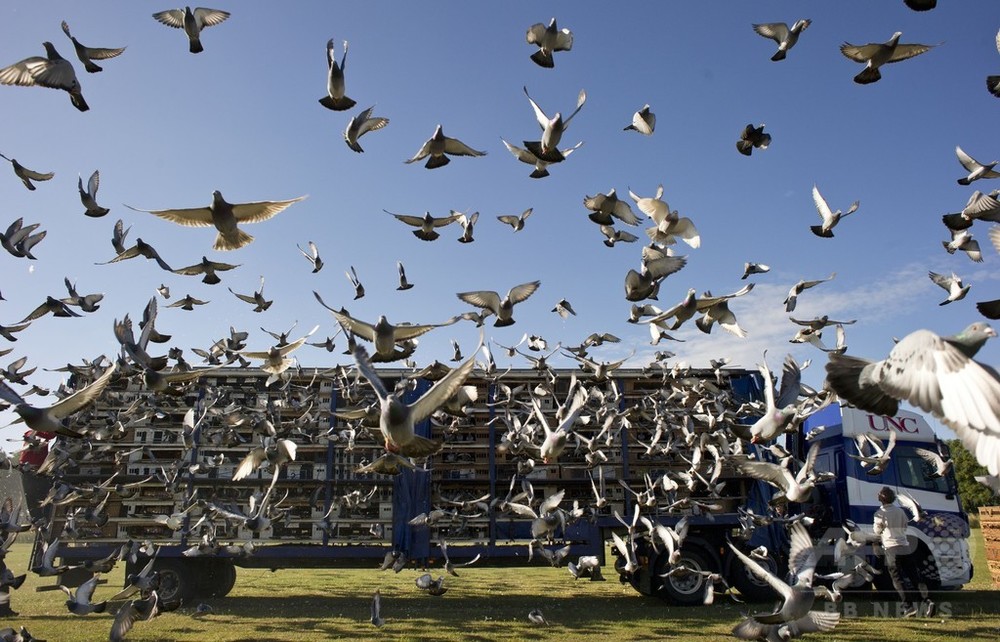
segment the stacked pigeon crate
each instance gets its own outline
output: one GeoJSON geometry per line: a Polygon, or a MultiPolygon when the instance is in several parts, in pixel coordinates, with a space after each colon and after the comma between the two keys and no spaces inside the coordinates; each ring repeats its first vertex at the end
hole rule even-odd
{"type": "Polygon", "coordinates": [[[994,587],[1000,589],[1000,507],[984,507],[979,507],[980,526],[983,539],[986,549],[987,560],[994,587]]]}

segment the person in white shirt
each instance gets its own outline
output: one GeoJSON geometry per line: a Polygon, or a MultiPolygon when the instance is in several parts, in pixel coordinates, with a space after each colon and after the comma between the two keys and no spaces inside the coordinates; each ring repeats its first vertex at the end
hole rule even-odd
{"type": "MultiPolygon", "coordinates": [[[[874,515],[873,524],[874,533],[879,539],[884,553],[886,569],[902,604],[904,618],[918,615],[917,603],[919,598],[918,588],[921,582],[915,551],[916,545],[908,540],[906,533],[909,517],[901,507],[895,504],[896,494],[890,487],[884,486],[877,495],[881,505],[874,515]]],[[[929,617],[933,612],[933,604],[928,598],[926,608],[929,617]]]]}

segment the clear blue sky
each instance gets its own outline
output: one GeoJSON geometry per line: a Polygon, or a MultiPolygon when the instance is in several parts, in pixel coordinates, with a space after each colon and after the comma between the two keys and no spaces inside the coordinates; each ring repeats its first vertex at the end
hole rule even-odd
{"type": "MultiPolygon", "coordinates": [[[[6,2],[0,9],[0,67],[43,52],[46,39],[75,64],[90,111],[76,112],[64,91],[0,86],[4,123],[0,152],[56,177],[28,193],[7,165],[0,164],[1,229],[19,216],[49,232],[31,261],[0,254],[0,323],[11,326],[50,295],[64,297],[63,277],[76,281],[80,293],[104,292],[101,310],[79,319],[42,318],[21,334],[0,366],[27,354],[36,384],[55,386],[59,375],[44,370],[118,351],[111,322],[128,314],[136,321],[158,285],[169,284],[172,299],[161,300],[158,327],[196,364],[191,347],[206,348],[233,326],[250,332],[249,348],[263,351],[274,342],[260,327],[282,332],[298,321],[293,338],[319,324],[316,341],[337,331],[336,321],[313,298],[312,291],[366,321],[431,323],[471,309],[454,294],[542,280],[540,291],[516,308],[514,326],[487,329],[487,337],[510,345],[527,332],[572,346],[592,332],[613,332],[624,341],[592,352],[600,360],[617,360],[635,349],[634,365],[645,364],[656,349],[669,349],[697,367],[714,357],[731,356],[734,364],[753,368],[766,348],[773,370],[787,352],[814,362],[805,379],[818,386],[826,359],[816,348],[787,343],[795,331],[781,303],[793,282],[838,274],[834,281],[803,293],[794,316],[858,319],[847,334],[850,354],[881,358],[896,338],[922,327],[949,335],[979,317],[973,303],[1000,297],[995,252],[981,222],[972,229],[986,256],[984,264],[944,253],[941,214],[960,210],[973,190],[1000,187],[1000,180],[960,187],[956,144],[983,162],[1000,158],[1000,101],[985,91],[985,76],[1000,73],[996,40],[1000,7],[995,1],[944,0],[930,13],[912,13],[901,0],[825,2],[654,2],[619,5],[585,2],[288,3],[244,2],[212,5],[233,12],[229,20],[203,32],[204,53],[191,55],[183,32],[160,25],[150,15],[170,5],[130,2],[6,2]],[[669,308],[691,288],[720,294],[739,289],[744,260],[772,265],[751,294],[730,305],[749,337],[700,333],[691,322],[675,334],[686,342],[650,347],[647,327],[627,324],[624,273],[638,267],[645,225],[628,229],[642,240],[608,249],[582,205],[583,197],[612,189],[651,196],[662,182],[669,205],[694,221],[702,235],[701,249],[676,246],[689,265],[663,282],[658,305],[669,308]],[[205,206],[217,188],[232,202],[309,197],[271,220],[244,227],[257,241],[240,251],[213,252],[214,230],[181,227],[123,206],[157,209],[205,206]],[[571,112],[581,88],[589,98],[565,134],[562,145],[585,144],[547,178],[535,181],[501,144],[539,138],[523,85],[546,112],[571,112]],[[208,258],[241,265],[215,286],[165,272],[141,258],[109,266],[112,226],[120,218],[176,268],[208,258]],[[941,45],[925,54],[884,68],[881,82],[862,87],[851,80],[862,68],[839,53],[841,43],[882,42],[902,30],[902,41],[941,45]],[[473,244],[459,244],[459,227],[444,228],[438,241],[422,242],[384,210],[412,214],[480,211],[473,244]],[[350,42],[345,85],[358,106],[347,112],[329,112],[316,102],[325,93],[327,39],[350,42]],[[438,126],[488,156],[456,159],[434,171],[405,163],[438,126]],[[531,63],[526,28],[554,17],[574,34],[573,50],[557,54],[554,70],[531,63]],[[785,61],[770,62],[775,45],[750,29],[755,22],[793,22],[801,17],[813,20],[785,61]],[[810,193],[815,182],[836,210],[860,199],[860,210],[837,226],[833,240],[815,237],[807,228],[819,221],[810,193]],[[59,25],[63,19],[84,45],[128,48],[98,74],[84,73],[59,25]],[[361,139],[365,154],[351,152],[341,138],[349,117],[372,104],[391,124],[361,139]],[[100,203],[112,210],[104,219],[84,218],[75,181],[101,170],[100,203]],[[966,300],[939,307],[945,293],[927,278],[927,270],[958,273],[974,285],[966,300]],[[765,123],[773,145],[747,159],[734,149],[740,131],[748,123],[765,123]],[[621,130],[645,102],[658,117],[651,138],[621,130]],[[229,293],[255,291],[263,274],[271,309],[259,315],[229,293]],[[295,247],[315,240],[327,265],[316,275],[295,247]],[[535,213],[517,234],[495,219],[530,207],[535,213]],[[212,303],[189,312],[164,307],[187,293],[212,303]],[[368,295],[356,302],[344,271],[354,265],[368,295]],[[396,260],[403,261],[414,289],[396,291],[396,260]],[[579,314],[564,321],[550,310],[563,297],[579,314]]],[[[450,338],[472,351],[479,331],[464,323],[424,336],[415,357],[422,364],[451,357],[450,338]]],[[[306,346],[295,353],[304,367],[350,363],[350,357],[306,346]]],[[[996,364],[1000,342],[983,349],[981,360],[996,364]]]]}

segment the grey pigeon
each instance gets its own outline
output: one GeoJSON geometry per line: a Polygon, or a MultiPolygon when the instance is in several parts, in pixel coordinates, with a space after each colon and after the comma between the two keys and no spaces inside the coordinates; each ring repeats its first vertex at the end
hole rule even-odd
{"type": "Polygon", "coordinates": [[[136,244],[119,252],[118,255],[109,261],[96,264],[103,265],[118,262],[141,256],[148,259],[156,261],[161,269],[172,272],[173,270],[159,255],[155,248],[137,237],[136,244]]]}
{"type": "Polygon", "coordinates": [[[218,232],[213,247],[216,251],[226,251],[238,249],[252,242],[254,238],[237,227],[239,223],[256,223],[270,219],[293,204],[306,198],[305,196],[283,201],[266,201],[235,204],[225,201],[220,191],[216,190],[213,194],[213,202],[209,207],[160,210],[147,210],[126,206],[134,210],[148,213],[183,226],[194,227],[207,227],[214,226],[218,232]]]}
{"type": "Polygon", "coordinates": [[[0,70],[0,85],[35,86],[64,90],[69,94],[72,103],[81,113],[90,109],[83,96],[81,87],[71,63],[58,54],[52,43],[44,41],[43,45],[46,50],[47,57],[29,57],[0,70]]]}
{"type": "Polygon", "coordinates": [[[106,60],[119,56],[125,51],[125,47],[119,48],[102,48],[88,47],[83,45],[71,34],[69,26],[66,21],[62,21],[61,26],[63,31],[73,44],[78,58],[87,72],[92,73],[102,72],[102,68],[94,63],[93,60],[106,60]]]}
{"type": "Polygon", "coordinates": [[[942,337],[928,330],[918,330],[902,338],[883,360],[874,362],[854,356],[831,354],[826,367],[828,383],[841,399],[861,409],[881,415],[895,416],[901,400],[932,414],[953,430],[982,465],[987,467],[992,475],[1000,474],[1000,380],[995,370],[974,360],[974,356],[990,337],[996,337],[996,332],[987,324],[977,321],[952,337],[942,337]]]}
{"type": "Polygon", "coordinates": [[[16,159],[10,158],[0,153],[0,157],[10,162],[17,177],[21,179],[26,188],[31,191],[37,190],[35,186],[31,181],[46,181],[51,179],[55,176],[53,172],[42,173],[27,168],[20,164],[16,159]]]}
{"type": "MultiPolygon", "coordinates": [[[[501,138],[502,141],[510,153],[521,162],[534,166],[534,170],[528,175],[532,178],[536,179],[545,177],[550,175],[547,167],[552,164],[550,161],[543,160],[530,151],[516,146],[501,138]]],[[[582,145],[583,141],[577,142],[577,144],[570,148],[559,150],[559,154],[563,160],[582,145]]]]}
{"type": "Polygon", "coordinates": [[[65,426],[62,420],[87,406],[101,394],[117,368],[112,364],[99,376],[88,384],[78,389],[72,394],[61,399],[50,407],[35,407],[30,405],[19,395],[4,383],[0,381],[0,398],[14,406],[14,410],[29,428],[38,432],[53,432],[60,435],[75,437],[81,437],[79,433],[65,426]]]}
{"type": "Polygon", "coordinates": [[[527,44],[538,46],[538,50],[530,56],[531,60],[543,68],[554,68],[553,53],[557,51],[568,51],[572,49],[573,43],[573,35],[571,31],[565,28],[559,29],[554,16],[548,25],[537,23],[528,28],[526,35],[527,44]]]}
{"type": "Polygon", "coordinates": [[[752,27],[755,32],[763,37],[771,39],[778,44],[778,49],[771,58],[772,61],[780,61],[785,59],[788,51],[796,44],[801,33],[812,24],[810,19],[802,19],[795,22],[790,29],[786,23],[769,23],[753,24],[752,27]]]}
{"type": "Polygon", "coordinates": [[[309,251],[308,252],[296,244],[296,246],[302,254],[310,263],[313,266],[312,273],[316,273],[320,271],[324,264],[323,260],[320,257],[317,247],[313,241],[309,241],[308,244],[309,251]]]}
{"type": "Polygon", "coordinates": [[[523,90],[533,109],[538,124],[542,130],[542,136],[540,141],[524,141],[524,145],[530,153],[542,160],[550,163],[561,162],[565,157],[557,147],[566,128],[585,103],[588,96],[584,90],[580,90],[575,110],[565,119],[560,112],[556,112],[550,119],[530,96],[525,85],[523,90]]]}
{"type": "Polygon", "coordinates": [[[497,217],[500,222],[511,226],[514,232],[521,231],[524,227],[527,218],[530,217],[533,212],[533,208],[528,208],[519,215],[499,215],[497,217]]]}
{"type": "MultiPolygon", "coordinates": [[[[463,385],[475,366],[474,356],[460,366],[455,368],[437,382],[417,400],[409,404],[403,401],[398,391],[388,392],[362,346],[356,346],[353,353],[360,375],[367,380],[377,395],[380,406],[379,425],[387,451],[407,457],[425,457],[439,451],[443,445],[441,441],[420,436],[415,433],[415,425],[425,420],[439,408],[463,385]]],[[[482,342],[472,353],[477,353],[482,342]]]]}
{"type": "Polygon", "coordinates": [[[364,151],[357,140],[366,133],[379,130],[383,128],[389,123],[389,119],[382,117],[372,117],[374,106],[368,108],[359,114],[351,118],[344,132],[344,139],[347,145],[354,151],[360,153],[364,151]]]}
{"type": "Polygon", "coordinates": [[[911,58],[926,52],[934,46],[921,44],[902,44],[898,42],[903,32],[895,32],[888,42],[882,43],[871,43],[864,45],[854,45],[845,42],[840,48],[842,54],[853,61],[866,64],[865,69],[854,77],[854,81],[859,84],[868,84],[873,83],[881,79],[880,67],[885,64],[893,63],[911,58]]]}
{"type": "Polygon", "coordinates": [[[85,208],[84,214],[89,217],[95,218],[102,217],[109,213],[109,209],[98,205],[96,198],[97,191],[99,187],[100,179],[99,171],[95,170],[91,175],[88,181],[86,189],[84,188],[82,176],[78,177],[78,189],[81,201],[85,208]]]}
{"type": "Polygon", "coordinates": [[[825,279],[811,280],[800,280],[791,287],[788,294],[783,302],[786,312],[793,312],[797,303],[797,297],[805,290],[832,280],[836,276],[835,272],[825,279]]]}
{"type": "Polygon", "coordinates": [[[189,52],[198,54],[204,50],[200,38],[201,31],[205,28],[218,25],[230,17],[230,12],[214,9],[199,7],[192,10],[188,5],[183,9],[174,9],[162,11],[152,14],[154,19],[167,26],[184,30],[189,40],[189,52]]]}
{"type": "Polygon", "coordinates": [[[202,282],[208,284],[217,284],[221,282],[221,278],[216,273],[236,269],[239,265],[217,262],[208,260],[204,255],[202,261],[193,265],[173,270],[173,272],[183,275],[194,276],[203,274],[202,282]]]}
{"type": "Polygon", "coordinates": [[[348,41],[343,41],[343,54],[339,66],[336,60],[334,52],[334,39],[330,38],[326,46],[328,67],[327,86],[327,95],[319,100],[320,104],[329,109],[342,112],[355,106],[356,102],[345,95],[344,71],[346,67],[346,58],[348,50],[348,41]]]}
{"type": "Polygon", "coordinates": [[[434,217],[427,211],[422,217],[418,216],[392,213],[387,210],[382,210],[391,215],[398,220],[417,229],[413,230],[413,234],[418,238],[425,241],[432,241],[437,239],[440,235],[436,229],[450,224],[458,220],[461,214],[453,211],[447,216],[443,217],[434,217]]]}
{"type": "Polygon", "coordinates": [[[442,126],[438,124],[431,138],[426,141],[413,157],[404,162],[410,164],[428,158],[424,168],[431,169],[438,168],[448,164],[450,160],[449,155],[466,156],[485,156],[486,152],[473,149],[458,139],[448,137],[444,135],[442,126]]]}
{"type": "Polygon", "coordinates": [[[494,291],[473,291],[457,293],[458,298],[472,306],[488,311],[496,316],[494,326],[501,327],[512,325],[515,321],[512,316],[514,305],[527,299],[537,290],[541,283],[540,281],[534,281],[515,286],[509,290],[506,296],[501,299],[500,295],[494,291]]]}

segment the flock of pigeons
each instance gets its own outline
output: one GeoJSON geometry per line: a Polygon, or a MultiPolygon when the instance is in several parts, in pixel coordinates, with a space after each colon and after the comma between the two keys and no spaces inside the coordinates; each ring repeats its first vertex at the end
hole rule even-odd
{"type": "MultiPolygon", "coordinates": [[[[0,370],[0,397],[31,430],[59,434],[39,472],[56,480],[48,503],[74,507],[64,525],[19,522],[17,510],[0,514],[0,592],[16,589],[25,580],[3,564],[3,556],[20,531],[41,529],[50,545],[36,574],[56,576],[69,568],[53,564],[60,538],[73,536],[78,523],[100,523],[109,496],[132,490],[114,476],[82,485],[60,481],[85,459],[123,462],[126,455],[114,442],[158,404],[180,404],[205,373],[226,365],[258,362],[281,399],[263,415],[228,401],[225,389],[205,390],[209,402],[199,417],[191,407],[179,431],[186,446],[196,431],[218,448],[244,444],[247,454],[236,466],[236,481],[267,467],[274,473],[269,488],[246,508],[204,496],[157,522],[178,531],[190,511],[198,543],[189,555],[253,554],[253,543],[222,545],[233,522],[258,533],[290,513],[274,492],[281,468],[296,459],[298,445],[329,439],[350,449],[375,441],[378,455],[361,472],[394,474],[442,451],[448,438],[419,437],[413,427],[430,417],[445,435],[454,435],[475,395],[465,381],[478,369],[506,393],[496,404],[506,429],[499,450],[519,463],[506,497],[438,497],[422,526],[490,511],[532,521],[529,554],[561,567],[570,549],[548,547],[569,524],[608,509],[602,464],[625,430],[646,449],[646,456],[672,462],[669,471],[637,488],[623,484],[636,502],[631,520],[615,513],[626,535],[612,534],[626,574],[638,569],[637,548],[641,539],[678,561],[686,530],[683,520],[671,529],[657,522],[656,515],[718,511],[729,470],[775,485],[779,502],[805,502],[823,475],[814,471],[815,446],[801,463],[774,443],[814,411],[838,400],[890,416],[904,400],[930,413],[952,428],[992,475],[1000,474],[1000,384],[996,370],[973,359],[986,340],[997,334],[981,321],[948,338],[921,329],[901,339],[885,359],[873,362],[845,354],[844,321],[792,319],[802,328],[793,341],[810,342],[829,354],[825,388],[814,391],[801,383],[801,365],[786,358],[778,391],[767,385],[765,402],[740,406],[725,387],[725,359],[713,363],[717,380],[690,380],[664,350],[647,371],[662,381],[662,389],[623,411],[610,374],[627,361],[599,362],[588,356],[589,348],[618,337],[595,334],[576,347],[548,349],[544,339],[524,333],[528,351],[481,341],[470,358],[463,359],[456,343],[455,368],[437,364],[419,371],[410,359],[422,334],[460,322],[514,325],[514,307],[536,293],[541,282],[531,280],[502,293],[484,290],[456,293],[472,310],[435,324],[391,324],[384,315],[371,323],[324,304],[345,334],[357,368],[330,370],[339,392],[358,406],[338,416],[348,427],[324,431],[316,410],[287,421],[276,408],[301,407],[309,392],[289,384],[294,351],[307,343],[317,328],[290,342],[288,333],[271,333],[276,343],[265,350],[247,350],[247,333],[234,329],[207,349],[193,349],[210,367],[193,369],[176,347],[166,357],[149,352],[171,338],[156,329],[157,299],[146,305],[137,335],[128,316],[113,325],[120,354],[68,367],[75,388],[15,390],[10,384],[29,386],[26,356],[0,370]],[[564,493],[538,497],[523,475],[561,458],[578,457],[589,465],[593,499],[563,506],[564,493]],[[125,377],[141,381],[150,394],[113,417],[96,417],[93,406],[112,380],[125,377]],[[494,347],[522,355],[549,378],[535,389],[506,386],[491,354],[494,347]],[[589,374],[573,382],[554,414],[542,411],[541,398],[555,396],[554,376],[545,360],[561,349],[589,374]],[[436,382],[417,402],[403,402],[404,385],[389,389],[372,364],[399,361],[414,368],[403,384],[422,376],[436,382]],[[249,420],[256,440],[245,444],[235,427],[249,420]],[[836,326],[837,344],[830,348],[821,341],[823,329],[836,326]],[[754,456],[749,444],[768,449],[778,464],[754,456]],[[58,396],[51,405],[29,403],[28,396],[58,396]],[[749,427],[736,420],[749,415],[761,417],[749,427]]],[[[724,296],[689,294],[667,310],[651,304],[665,278],[685,267],[686,259],[671,252],[677,239],[697,249],[701,238],[692,221],[669,209],[660,186],[654,196],[599,194],[583,199],[591,220],[599,225],[608,245],[637,242],[637,236],[614,226],[641,224],[629,201],[653,222],[638,270],[627,272],[624,297],[633,304],[630,322],[647,324],[655,344],[692,318],[705,334],[717,324],[729,333],[745,336],[727,302],[752,291],[753,284],[724,296]]],[[[840,614],[813,609],[817,596],[838,601],[840,588],[871,571],[859,563],[834,578],[831,590],[814,586],[817,555],[802,517],[756,516],[744,510],[747,534],[763,522],[788,521],[790,584],[765,568],[737,546],[732,549],[750,571],[771,585],[782,599],[774,612],[752,614],[732,631],[740,639],[782,640],[836,627],[840,614]]],[[[216,190],[208,207],[149,210],[133,208],[181,225],[216,228],[214,251],[235,251],[254,241],[240,226],[267,220],[304,198],[231,204],[216,190]]],[[[109,638],[121,641],[136,622],[154,617],[160,611],[152,565],[128,580],[132,593],[94,603],[98,576],[137,551],[127,545],[75,592],[68,590],[67,610],[77,615],[102,612],[107,601],[142,594],[119,608],[109,638]]],[[[588,98],[582,90],[570,115],[546,113],[523,88],[541,132],[539,139],[505,147],[539,179],[581,146],[561,147],[563,135],[588,98]]],[[[0,70],[0,84],[60,88],[80,112],[89,109],[72,63],[45,42],[46,57],[29,57],[0,70]]],[[[977,219],[1000,223],[999,194],[975,192],[962,212],[943,216],[952,237],[944,249],[982,259],[970,230],[977,219]]],[[[879,81],[882,66],[922,54],[933,46],[901,43],[898,31],[887,43],[841,46],[843,55],[866,66],[854,79],[859,85],[879,81]]],[[[114,230],[115,262],[142,257],[173,273],[202,276],[211,285],[236,265],[210,261],[174,270],[142,238],[127,246],[127,231],[120,220],[114,230]]],[[[75,316],[97,310],[102,294],[81,295],[67,278],[68,297],[48,299],[22,320],[0,328],[7,342],[44,315],[75,316]]],[[[185,31],[191,53],[202,52],[201,31],[226,21],[228,11],[187,7],[154,13],[157,22],[185,31]]],[[[573,34],[552,21],[531,26],[525,35],[536,64],[547,69],[573,47],[573,34]]],[[[478,157],[485,153],[445,135],[441,125],[407,162],[440,169],[456,156],[478,157]]],[[[458,222],[461,242],[471,243],[478,215],[420,216],[390,213],[424,242],[437,240],[443,227],[458,222]]],[[[328,78],[323,107],[344,112],[357,104],[345,94],[346,41],[337,62],[334,40],[327,42],[328,78]]],[[[46,233],[18,218],[0,237],[4,248],[14,257],[29,259],[46,233]]],[[[783,61],[812,22],[753,24],[755,32],[778,43],[772,61],[783,61]]],[[[369,107],[350,120],[343,137],[352,151],[363,153],[358,139],[389,124],[369,107]]],[[[821,222],[810,229],[825,239],[860,203],[834,212],[816,186],[812,193],[821,222]]],[[[125,48],[97,48],[80,45],[64,21],[62,26],[86,72],[101,71],[95,62],[120,56],[125,48]]],[[[77,188],[87,217],[103,217],[109,212],[96,201],[101,176],[96,171],[77,188]]],[[[762,125],[747,124],[735,146],[744,155],[767,148],[771,138],[762,125]]],[[[959,184],[1000,177],[994,163],[983,164],[955,148],[966,174],[959,184]]],[[[857,453],[873,471],[887,462],[893,445],[868,442],[857,453]]],[[[180,475],[196,472],[183,459],[163,466],[153,482],[175,489],[180,475]]],[[[656,118],[646,103],[623,129],[648,136],[655,132],[656,118]]],[[[27,189],[54,177],[4,156],[27,189]]],[[[602,579],[596,561],[585,556],[567,564],[572,576],[602,579]]],[[[956,301],[968,291],[957,276],[930,275],[956,301]]],[[[783,304],[793,313],[798,295],[831,277],[797,282],[783,304]]],[[[231,293],[261,312],[270,307],[262,286],[252,294],[231,293]]],[[[438,595],[445,593],[443,578],[417,577],[417,588],[438,595]]],[[[328,527],[337,511],[357,507],[357,498],[347,496],[327,507],[328,527]]],[[[517,234],[533,212],[497,217],[517,234]]],[[[324,265],[313,242],[300,251],[317,273],[324,265]]],[[[1000,301],[979,303],[983,316],[1000,319],[1000,301]]],[[[375,592],[370,622],[381,627],[381,595],[375,592]]],[[[383,568],[405,568],[405,558],[393,550],[383,568]]],[[[35,639],[23,631],[0,630],[0,639],[35,639]]],[[[767,265],[747,263],[743,278],[769,271],[767,265]]],[[[722,577],[705,576],[707,604],[722,577]]],[[[170,305],[190,309],[205,302],[187,296],[170,305]]],[[[365,290],[353,268],[347,274],[359,299],[365,290]]],[[[564,299],[552,310],[564,317],[576,313],[564,299]]],[[[913,10],[932,9],[935,2],[906,0],[913,10]]],[[[674,562],[666,576],[697,572],[674,562]]],[[[987,88],[1000,97],[1000,77],[988,77],[987,88]]],[[[313,345],[333,352],[335,335],[313,345]]],[[[548,623],[537,609],[528,618],[540,626],[548,623]]],[[[411,287],[399,263],[399,290],[411,287]]],[[[766,382],[773,381],[764,356],[760,371],[766,382]]],[[[1000,251],[1000,235],[993,228],[990,239],[1000,251]]],[[[221,465],[208,459],[195,466],[221,465]]]]}

